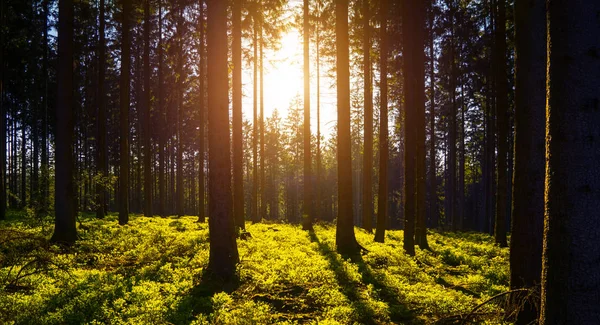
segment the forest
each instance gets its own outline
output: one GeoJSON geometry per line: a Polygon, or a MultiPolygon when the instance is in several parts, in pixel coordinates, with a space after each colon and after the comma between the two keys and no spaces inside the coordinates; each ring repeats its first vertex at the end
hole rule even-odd
{"type": "Polygon", "coordinates": [[[0,324],[600,324],[600,1],[589,0],[0,0],[0,324]]]}

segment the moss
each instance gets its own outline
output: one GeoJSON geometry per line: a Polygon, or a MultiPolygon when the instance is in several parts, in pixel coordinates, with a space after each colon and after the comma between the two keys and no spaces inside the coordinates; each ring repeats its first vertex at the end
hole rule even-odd
{"type": "MultiPolygon", "coordinates": [[[[304,231],[299,226],[280,224],[248,224],[245,229],[253,235],[246,240],[238,240],[241,261],[238,267],[239,280],[235,283],[213,283],[202,276],[208,260],[208,232],[206,224],[196,223],[196,217],[166,218],[148,218],[132,215],[129,226],[119,227],[113,214],[102,220],[82,216],[79,232],[81,239],[67,252],[47,244],[51,229],[50,224],[22,222],[17,218],[0,224],[0,239],[4,241],[0,253],[0,285],[4,291],[0,296],[0,323],[75,324],[149,324],[268,324],[272,323],[293,324],[414,324],[429,323],[467,313],[475,306],[508,287],[508,251],[494,246],[493,239],[487,235],[464,233],[453,234],[429,232],[431,250],[417,250],[414,258],[404,255],[402,248],[402,231],[387,231],[385,244],[372,242],[372,234],[356,229],[357,239],[369,252],[348,260],[335,252],[335,227],[328,225],[316,225],[313,233],[304,231]],[[19,270],[26,275],[15,281],[19,270]]],[[[480,310],[485,317],[478,320],[493,323],[501,322],[501,304],[489,304],[480,310]]]]}

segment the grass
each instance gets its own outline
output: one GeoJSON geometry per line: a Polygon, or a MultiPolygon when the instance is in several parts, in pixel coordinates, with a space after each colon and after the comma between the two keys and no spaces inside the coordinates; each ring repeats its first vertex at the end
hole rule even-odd
{"type": "MultiPolygon", "coordinates": [[[[203,271],[208,261],[208,224],[195,223],[196,217],[147,218],[133,215],[128,226],[118,226],[115,215],[102,220],[82,216],[78,229],[80,240],[68,251],[48,244],[53,227],[47,222],[37,222],[29,218],[13,218],[0,223],[0,292],[0,324],[272,324],[460,324],[463,317],[485,300],[508,289],[508,250],[495,247],[492,238],[484,234],[428,232],[431,251],[417,249],[415,258],[405,255],[402,248],[403,231],[387,231],[385,244],[372,242],[372,234],[356,228],[357,240],[369,251],[361,256],[347,259],[335,252],[335,228],[330,225],[317,225],[312,233],[302,231],[300,226],[281,224],[246,224],[252,238],[237,241],[241,260],[238,269],[239,279],[234,283],[214,283],[203,278],[203,271]]],[[[503,322],[502,300],[489,302],[468,318],[470,322],[496,324],[503,322]]]]}

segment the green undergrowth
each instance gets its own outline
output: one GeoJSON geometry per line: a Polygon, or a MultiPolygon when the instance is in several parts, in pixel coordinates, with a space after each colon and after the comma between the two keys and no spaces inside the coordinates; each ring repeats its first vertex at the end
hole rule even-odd
{"type": "Polygon", "coordinates": [[[281,224],[246,224],[250,238],[238,241],[240,260],[237,282],[217,283],[202,276],[208,261],[208,232],[206,223],[196,223],[196,217],[147,218],[133,215],[128,226],[118,226],[115,215],[103,220],[83,216],[78,226],[80,239],[74,247],[65,249],[48,244],[52,229],[49,224],[12,220],[0,223],[0,324],[272,324],[461,324],[466,316],[465,323],[502,323],[502,299],[497,299],[485,304],[470,316],[471,310],[491,297],[508,289],[508,251],[494,246],[492,238],[484,234],[428,232],[430,250],[416,250],[416,257],[407,257],[402,248],[403,231],[387,231],[385,244],[373,243],[372,234],[356,228],[357,241],[369,251],[351,258],[341,256],[335,252],[335,226],[317,225],[313,234],[303,231],[300,226],[281,224]]]}

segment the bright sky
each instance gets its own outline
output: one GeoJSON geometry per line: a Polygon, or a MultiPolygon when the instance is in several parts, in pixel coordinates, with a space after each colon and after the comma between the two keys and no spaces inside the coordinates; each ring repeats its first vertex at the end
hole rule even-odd
{"type": "MultiPolygon", "coordinates": [[[[297,29],[293,28],[282,36],[280,50],[265,50],[264,55],[265,60],[264,81],[265,90],[264,95],[264,102],[265,117],[270,117],[276,108],[283,119],[287,116],[290,103],[295,96],[299,95],[303,104],[304,85],[303,68],[303,42],[301,33],[297,29]]],[[[335,92],[329,88],[332,81],[324,76],[324,68],[321,64],[321,134],[328,138],[337,119],[335,92]]],[[[244,118],[252,122],[253,112],[253,70],[251,66],[243,70],[243,110],[244,118]]],[[[311,133],[316,134],[317,129],[316,66],[313,58],[311,56],[311,133]]],[[[260,106],[258,106],[258,114],[260,114],[260,106]]],[[[313,42],[309,46],[314,47],[313,42]]]]}

